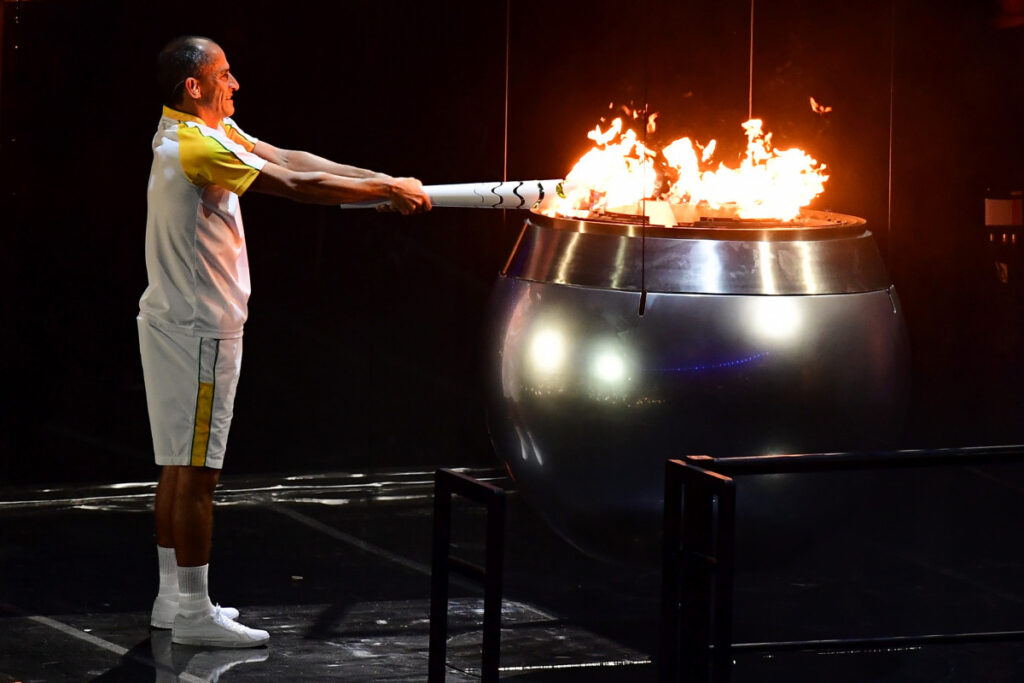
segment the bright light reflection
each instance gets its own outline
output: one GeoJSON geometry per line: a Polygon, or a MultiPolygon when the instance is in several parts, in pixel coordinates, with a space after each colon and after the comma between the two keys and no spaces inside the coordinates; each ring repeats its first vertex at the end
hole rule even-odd
{"type": "Polygon", "coordinates": [[[813,294],[818,292],[818,285],[812,265],[812,254],[809,243],[803,242],[798,242],[797,245],[800,251],[803,279],[808,292],[813,294]]]}
{"type": "Polygon", "coordinates": [[[755,300],[752,323],[757,333],[766,338],[779,341],[791,339],[798,332],[802,322],[802,317],[796,302],[791,297],[760,297],[755,300]]]}
{"type": "Polygon", "coordinates": [[[533,437],[532,433],[527,430],[527,435],[529,438],[534,457],[535,457],[538,465],[543,467],[543,461],[542,456],[540,450],[537,446],[536,442],[533,437]]]}
{"type": "Polygon", "coordinates": [[[699,260],[697,272],[701,273],[704,292],[717,292],[721,291],[720,279],[722,268],[716,242],[712,240],[701,240],[696,244],[695,255],[699,260]]]}
{"type": "Polygon", "coordinates": [[[608,382],[619,382],[625,377],[625,364],[621,356],[617,353],[613,351],[605,351],[598,354],[595,360],[593,368],[595,376],[599,379],[608,382]]]}
{"type": "Polygon", "coordinates": [[[524,432],[516,425],[515,429],[520,448],[520,454],[523,461],[528,461],[531,453],[536,458],[538,465],[543,466],[543,462],[541,454],[537,447],[532,435],[529,431],[524,432]]]}
{"type": "Polygon", "coordinates": [[[773,271],[774,265],[772,254],[771,245],[766,242],[758,242],[759,256],[759,266],[762,282],[762,288],[765,294],[777,294],[777,289],[773,271]]]}
{"type": "Polygon", "coordinates": [[[580,233],[573,233],[565,249],[564,254],[559,265],[557,278],[555,281],[559,283],[567,283],[569,280],[569,267],[574,261],[574,253],[581,236],[580,233]]]}
{"type": "Polygon", "coordinates": [[[520,447],[520,453],[522,460],[526,461],[529,457],[527,450],[527,445],[526,440],[522,432],[518,426],[516,426],[515,429],[517,437],[520,447]]]}
{"type": "Polygon", "coordinates": [[[546,329],[537,332],[533,337],[530,347],[530,356],[535,368],[539,371],[549,373],[554,373],[562,367],[566,354],[566,345],[564,336],[558,330],[546,329]]]}

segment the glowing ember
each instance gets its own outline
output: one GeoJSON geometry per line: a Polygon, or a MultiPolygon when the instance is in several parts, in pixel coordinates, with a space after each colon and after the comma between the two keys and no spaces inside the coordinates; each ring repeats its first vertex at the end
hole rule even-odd
{"type": "MultiPolygon", "coordinates": [[[[605,131],[599,125],[587,135],[596,143],[575,165],[565,179],[564,194],[543,208],[545,214],[582,218],[595,214],[612,213],[639,215],[646,212],[653,222],[668,225],[695,221],[701,216],[732,216],[747,219],[791,220],[824,189],[825,167],[800,149],[775,150],[771,143],[771,133],[763,133],[761,120],[753,119],[743,124],[747,139],[746,153],[735,169],[721,163],[713,169],[712,159],[716,146],[715,139],[703,146],[684,137],[657,151],[647,148],[632,129],[624,128],[622,118],[616,118],[605,131]],[[661,176],[655,168],[656,163],[661,167],[661,176]]],[[[646,122],[648,132],[653,132],[655,115],[646,122]]]]}
{"type": "Polygon", "coordinates": [[[833,107],[819,104],[814,97],[810,97],[809,99],[812,110],[816,113],[823,115],[831,112],[833,107]]]}

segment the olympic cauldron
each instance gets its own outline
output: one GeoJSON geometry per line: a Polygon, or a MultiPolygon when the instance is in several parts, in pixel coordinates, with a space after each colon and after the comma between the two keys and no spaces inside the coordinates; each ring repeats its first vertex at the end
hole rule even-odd
{"type": "Polygon", "coordinates": [[[533,210],[527,219],[505,268],[497,279],[487,313],[487,420],[493,444],[527,502],[563,537],[589,554],[620,559],[651,550],[659,540],[665,459],[690,454],[725,456],[863,448],[881,443],[896,429],[908,392],[908,343],[901,307],[873,238],[862,218],[806,209],[792,222],[703,219],[675,227],[640,225],[638,217],[594,217],[584,220],[552,217],[533,210]]]}

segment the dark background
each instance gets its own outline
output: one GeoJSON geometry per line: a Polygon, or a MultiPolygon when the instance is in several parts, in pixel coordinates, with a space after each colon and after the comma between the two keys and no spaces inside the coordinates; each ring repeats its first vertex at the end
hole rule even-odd
{"type": "MultiPolygon", "coordinates": [[[[304,149],[347,163],[438,183],[501,179],[505,162],[506,2],[177,2],[172,5],[110,0],[4,2],[0,113],[3,414],[0,420],[0,485],[154,477],[134,317],[144,283],[145,189],[160,106],[154,81],[155,55],[166,41],[184,32],[208,35],[223,45],[240,84],[235,118],[247,132],[281,147],[304,149]]],[[[1016,247],[998,247],[1000,259],[1010,262],[1010,284],[998,283],[984,219],[984,198],[1023,188],[1024,28],[999,28],[999,2],[761,0],[754,15],[753,113],[763,118],[778,147],[800,146],[828,165],[832,176],[814,207],[864,216],[876,236],[904,304],[913,349],[913,398],[900,445],[909,447],[1022,443],[1021,328],[1016,247]],[[833,108],[826,116],[812,112],[809,97],[833,108]]],[[[271,472],[494,462],[483,421],[480,369],[482,314],[492,282],[513,245],[522,214],[444,208],[415,218],[301,205],[252,193],[243,199],[253,287],[228,465],[231,472],[271,472]]],[[[643,105],[660,112],[658,140],[718,138],[720,161],[739,154],[748,104],[749,2],[643,0],[632,4],[513,0],[510,12],[508,178],[562,177],[589,145],[584,133],[608,113],[608,103],[643,105]]]]}

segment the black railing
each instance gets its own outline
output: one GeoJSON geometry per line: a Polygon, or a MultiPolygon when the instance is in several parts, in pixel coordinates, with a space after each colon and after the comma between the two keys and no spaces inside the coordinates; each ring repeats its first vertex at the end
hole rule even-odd
{"type": "Polygon", "coordinates": [[[729,683],[731,676],[732,654],[740,652],[766,652],[801,649],[862,648],[925,645],[948,642],[975,642],[1024,639],[1024,631],[1007,631],[748,643],[732,643],[732,611],[736,476],[744,475],[892,469],[1024,462],[1024,445],[852,453],[829,453],[718,458],[688,455],[684,460],[670,460],[666,464],[662,606],[662,640],[659,672],[663,682],[704,683],[729,683]]]}
{"type": "Polygon", "coordinates": [[[481,677],[485,683],[498,682],[500,648],[500,635],[505,518],[505,492],[501,488],[448,469],[438,469],[435,474],[435,484],[428,673],[428,683],[441,683],[445,680],[449,585],[449,572],[453,571],[466,578],[481,582],[484,587],[484,606],[481,677]],[[458,495],[485,506],[487,511],[486,546],[485,568],[462,559],[451,557],[451,511],[453,495],[458,495]]]}
{"type": "Polygon", "coordinates": [[[662,594],[662,657],[659,665],[663,681],[674,681],[676,672],[685,669],[694,680],[721,680],[719,672],[728,670],[731,635],[733,554],[733,535],[735,519],[735,487],[732,479],[676,461],[669,461],[667,465],[664,507],[664,554],[662,594]]]}
{"type": "Polygon", "coordinates": [[[713,458],[705,455],[686,456],[686,462],[705,469],[729,476],[755,474],[804,473],[814,472],[897,469],[939,466],[958,466],[1024,462],[1024,445],[904,450],[869,452],[846,452],[713,458]]]}

